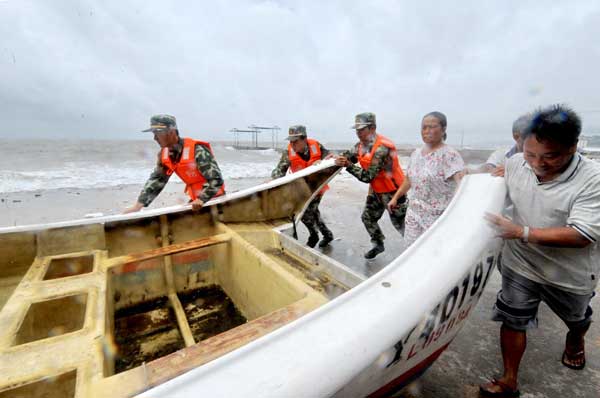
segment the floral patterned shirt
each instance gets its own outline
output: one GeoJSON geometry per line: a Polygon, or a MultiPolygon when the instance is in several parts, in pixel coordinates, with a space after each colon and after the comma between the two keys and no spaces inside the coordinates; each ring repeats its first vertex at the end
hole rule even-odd
{"type": "Polygon", "coordinates": [[[456,173],[464,169],[464,163],[460,154],[454,149],[448,145],[444,145],[429,154],[423,154],[424,147],[418,148],[411,154],[410,161],[407,171],[411,184],[411,188],[408,192],[409,207],[423,218],[432,219],[431,223],[441,215],[453,197],[457,184],[451,177],[456,173]]]}

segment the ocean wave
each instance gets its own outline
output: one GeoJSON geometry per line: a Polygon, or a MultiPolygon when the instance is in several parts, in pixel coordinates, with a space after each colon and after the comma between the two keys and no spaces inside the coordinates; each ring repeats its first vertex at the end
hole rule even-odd
{"type": "MultiPolygon", "coordinates": [[[[26,145],[27,151],[23,151],[23,144],[12,144],[0,160],[0,193],[36,191],[55,189],[78,189],[112,187],[123,185],[139,185],[140,189],[147,180],[156,164],[158,149],[153,142],[120,142],[111,142],[87,143],[86,150],[81,150],[82,142],[76,142],[66,145],[53,145],[34,143],[26,145]]],[[[272,149],[256,150],[238,150],[232,147],[217,144],[212,147],[225,180],[260,179],[268,179],[281,154],[272,149]]],[[[170,183],[182,183],[178,177],[173,177],[170,183]]]]}
{"type": "Polygon", "coordinates": [[[257,150],[254,151],[261,155],[268,156],[278,155],[279,153],[278,151],[272,148],[267,148],[269,149],[257,150]]]}
{"type": "Polygon", "coordinates": [[[233,179],[256,178],[269,178],[272,170],[276,164],[264,163],[242,162],[238,162],[236,163],[227,163],[220,167],[224,180],[233,179]]]}
{"type": "MultiPolygon", "coordinates": [[[[133,162],[117,167],[113,165],[101,164],[78,164],[70,162],[61,168],[41,170],[0,170],[0,193],[36,191],[51,189],[76,188],[80,189],[110,187],[134,184],[144,185],[153,169],[145,164],[137,164],[133,162]]],[[[223,162],[220,166],[224,179],[269,178],[274,164],[263,162],[223,162]]],[[[179,178],[173,177],[172,182],[180,182],[179,178]]]]}

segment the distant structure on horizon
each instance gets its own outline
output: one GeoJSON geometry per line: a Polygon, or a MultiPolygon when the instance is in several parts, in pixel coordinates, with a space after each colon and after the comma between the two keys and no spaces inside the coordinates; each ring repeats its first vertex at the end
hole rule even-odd
{"type": "Polygon", "coordinates": [[[280,127],[276,126],[259,126],[252,124],[247,129],[243,129],[233,128],[228,132],[234,132],[234,148],[239,149],[250,149],[254,150],[269,149],[278,149],[278,138],[280,127]],[[260,133],[271,131],[271,146],[259,146],[258,138],[260,133]],[[240,141],[240,133],[250,133],[251,136],[250,145],[242,145],[242,141],[240,141]]]}

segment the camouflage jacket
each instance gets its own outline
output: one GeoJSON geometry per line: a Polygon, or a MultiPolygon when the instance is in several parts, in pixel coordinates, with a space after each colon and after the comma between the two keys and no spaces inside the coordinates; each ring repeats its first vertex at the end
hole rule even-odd
{"type": "MultiPolygon", "coordinates": [[[[199,196],[199,199],[206,202],[212,198],[218,191],[224,182],[221,172],[214,156],[205,146],[199,144],[195,146],[195,158],[198,169],[207,181],[203,186],[202,192],[199,196]]],[[[170,177],[167,173],[167,168],[161,164],[161,152],[159,151],[157,164],[143,188],[138,198],[138,202],[147,206],[156,198],[166,185],[170,177]]],[[[180,137],[180,142],[171,149],[170,155],[171,159],[175,162],[179,160],[181,156],[183,145],[183,141],[180,137]]]]}
{"type": "MultiPolygon", "coordinates": [[[[370,183],[382,169],[386,170],[391,172],[392,166],[392,160],[390,156],[390,149],[381,144],[376,150],[369,168],[365,171],[358,163],[358,148],[360,143],[356,143],[351,149],[342,153],[342,155],[348,158],[353,164],[347,167],[345,169],[363,183],[370,183]]],[[[370,152],[372,148],[373,142],[368,145],[363,145],[363,151],[370,152]]]]}
{"type": "MultiPolygon", "coordinates": [[[[284,176],[290,166],[290,162],[288,154],[288,149],[286,148],[283,152],[281,157],[277,165],[273,170],[271,174],[271,178],[279,178],[284,176]]],[[[310,158],[310,154],[308,144],[304,152],[298,154],[303,160],[308,161],[310,158]]],[[[330,152],[319,142],[319,146],[321,153],[321,159],[324,159],[330,152]]]]}

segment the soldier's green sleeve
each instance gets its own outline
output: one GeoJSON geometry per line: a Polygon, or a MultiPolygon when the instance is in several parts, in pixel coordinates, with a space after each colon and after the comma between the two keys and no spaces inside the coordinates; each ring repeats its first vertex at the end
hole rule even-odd
{"type": "Polygon", "coordinates": [[[356,143],[351,149],[344,151],[339,156],[343,156],[349,159],[351,163],[357,163],[358,161],[358,145],[360,144],[356,143]]]}
{"type": "Polygon", "coordinates": [[[280,159],[277,165],[273,170],[271,174],[271,177],[275,179],[278,178],[285,176],[289,167],[290,167],[290,163],[289,159],[288,152],[287,150],[284,150],[280,159]]]}
{"type": "Polygon", "coordinates": [[[385,162],[389,155],[389,148],[385,147],[384,145],[380,145],[376,150],[368,170],[364,170],[363,168],[358,165],[354,164],[347,167],[346,170],[353,175],[359,180],[366,183],[370,183],[377,175],[385,165],[385,162]]]}
{"type": "Polygon", "coordinates": [[[205,203],[213,197],[219,190],[224,183],[223,177],[215,158],[208,148],[202,145],[197,144],[195,147],[195,158],[198,169],[204,177],[207,180],[203,186],[202,191],[198,199],[205,203]]]}
{"type": "Polygon", "coordinates": [[[158,196],[168,182],[170,175],[167,175],[167,169],[161,164],[160,159],[144,186],[139,196],[137,201],[142,204],[146,207],[158,196]]]}

